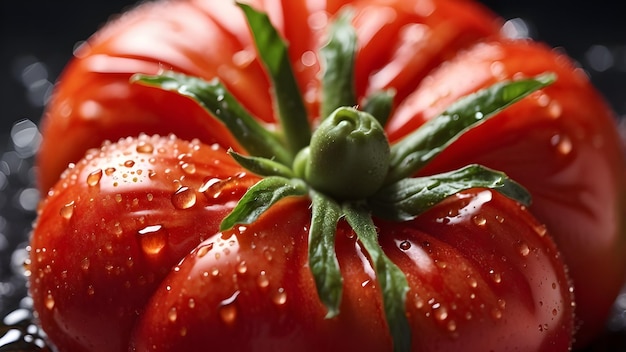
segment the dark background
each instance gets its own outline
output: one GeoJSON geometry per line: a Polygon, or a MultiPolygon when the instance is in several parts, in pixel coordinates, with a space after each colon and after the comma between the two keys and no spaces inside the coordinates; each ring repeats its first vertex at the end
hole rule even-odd
{"type": "MultiPolygon", "coordinates": [[[[0,0],[0,319],[17,306],[25,293],[23,277],[19,273],[29,228],[34,216],[34,201],[27,196],[33,196],[32,155],[19,153],[10,132],[17,121],[29,120],[38,123],[43,107],[54,83],[66,63],[71,57],[73,48],[102,26],[110,17],[134,5],[135,0],[0,0]]],[[[592,81],[606,97],[620,118],[626,118],[626,18],[621,10],[622,1],[600,0],[582,2],[561,0],[482,0],[482,2],[507,20],[522,20],[528,27],[530,36],[565,51],[587,71],[592,81]]],[[[626,293],[622,303],[616,304],[616,313],[609,326],[616,330],[588,351],[607,351],[626,350],[626,293]]]]}

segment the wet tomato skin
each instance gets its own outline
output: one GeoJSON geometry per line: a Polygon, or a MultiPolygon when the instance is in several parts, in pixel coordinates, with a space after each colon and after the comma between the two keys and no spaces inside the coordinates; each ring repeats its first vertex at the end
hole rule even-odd
{"type": "MultiPolygon", "coordinates": [[[[253,115],[263,121],[270,122],[275,120],[269,80],[255,51],[248,27],[240,11],[230,1],[212,0],[146,2],[106,25],[79,48],[61,75],[52,100],[46,109],[41,126],[44,139],[37,161],[39,189],[45,192],[51,187],[68,164],[80,159],[86,149],[96,147],[104,140],[115,140],[141,133],[166,135],[172,133],[186,140],[197,138],[208,144],[217,142],[226,147],[238,148],[238,144],[221,124],[211,118],[193,102],[177,95],[130,83],[128,78],[135,73],[155,74],[161,70],[174,70],[210,80],[217,77],[253,115]]],[[[498,32],[500,19],[476,4],[466,1],[437,1],[420,12],[414,11],[415,1],[380,2],[376,1],[333,1],[325,2],[309,1],[285,1],[272,5],[258,1],[247,2],[266,11],[289,43],[289,52],[299,86],[312,119],[317,118],[319,106],[319,62],[315,54],[324,43],[327,24],[335,13],[348,3],[357,13],[355,24],[360,40],[355,74],[359,96],[367,92],[392,86],[398,91],[395,99],[400,100],[433,68],[470,43],[498,32]],[[404,35],[397,39],[397,33],[405,27],[404,35]],[[386,66],[384,71],[373,73],[386,66]]]]}
{"type": "Polygon", "coordinates": [[[56,186],[52,188],[40,209],[31,242],[30,274],[30,290],[41,325],[61,351],[124,351],[135,319],[156,287],[178,261],[201,242],[216,233],[220,221],[232,208],[244,191],[259,178],[248,174],[221,149],[169,137],[143,136],[139,138],[126,139],[92,150],[74,167],[66,171],[56,186]]]}
{"type": "MultiPolygon", "coordinates": [[[[127,145],[129,154],[115,158],[117,187],[106,173],[104,162],[109,152],[89,152],[87,159],[80,160],[88,148],[97,148],[105,140],[117,140],[142,133],[167,135],[171,132],[188,141],[196,138],[206,144],[241,149],[225,128],[192,102],[175,94],[128,83],[128,78],[135,72],[154,73],[169,68],[209,79],[219,77],[254,116],[267,123],[275,122],[269,81],[253,48],[249,31],[238,9],[228,2],[216,0],[146,2],[106,25],[78,50],[59,81],[42,123],[43,143],[37,159],[40,191],[51,194],[43,204],[33,238],[31,266],[31,289],[43,326],[55,342],[72,350],[110,350],[111,346],[125,346],[138,316],[142,322],[134,334],[137,347],[142,343],[135,337],[148,333],[142,307],[157,289],[153,302],[165,301],[161,279],[174,280],[170,269],[186,256],[181,269],[205,262],[188,253],[217,232],[217,224],[256,177],[247,174],[233,185],[232,199],[220,201],[214,206],[198,191],[205,180],[186,172],[181,161],[173,157],[154,165],[158,175],[171,175],[142,182],[124,182],[135,178],[121,166],[135,146],[127,145]],[[144,253],[137,232],[153,233],[171,223],[181,224],[169,233],[169,245],[154,258],[144,253]],[[181,186],[195,189],[199,206],[188,209],[174,209],[172,195],[181,186]],[[103,321],[116,321],[105,329],[88,316],[101,316],[103,321]],[[118,242],[116,219],[129,239],[118,242]],[[117,293],[128,291],[128,285],[138,292],[125,298],[117,293]],[[69,162],[78,164],[57,181],[69,162]],[[99,178],[98,187],[88,185],[99,178]],[[149,217],[156,222],[140,223],[149,217]]],[[[314,54],[323,42],[326,23],[348,2],[356,11],[354,22],[359,38],[355,75],[358,97],[382,88],[394,88],[397,104],[386,130],[392,142],[412,131],[460,97],[501,80],[551,71],[559,75],[555,84],[523,100],[458,140],[423,170],[423,174],[446,171],[474,161],[505,172],[529,189],[534,199],[529,211],[547,226],[569,268],[576,294],[577,344],[583,346],[602,329],[609,310],[623,282],[626,268],[623,211],[626,195],[623,156],[612,113],[581,71],[563,54],[535,42],[502,38],[498,31],[503,20],[471,1],[250,1],[252,5],[265,10],[289,43],[289,52],[311,121],[318,119],[320,64],[314,54]]],[[[243,171],[220,152],[208,151],[203,163],[217,179],[231,179],[243,171]],[[210,170],[212,157],[221,164],[210,170]]],[[[464,327],[487,328],[487,312],[484,319],[454,320],[459,336],[464,327]]],[[[544,318],[532,321],[544,337],[554,333],[543,324],[566,326],[544,318]]],[[[165,318],[165,307],[154,305],[148,314],[165,318]]],[[[380,223],[381,229],[397,234],[401,227],[380,223]]],[[[418,227],[413,237],[439,232],[418,227]]],[[[508,311],[524,311],[507,299],[508,311]]],[[[444,343],[431,336],[421,338],[436,345],[444,343]]],[[[401,262],[403,257],[390,250],[390,255],[401,262]]],[[[166,141],[151,140],[169,150],[166,141]]],[[[418,311],[411,316],[425,317],[428,312],[418,311]]],[[[475,256],[488,262],[478,248],[475,256]]],[[[523,341],[539,347],[538,339],[523,341]]],[[[232,234],[241,249],[241,236],[232,234]]],[[[447,282],[454,287],[464,280],[447,282]]],[[[435,326],[428,318],[424,326],[435,326]]],[[[137,172],[140,164],[127,170],[137,172]]],[[[384,246],[398,249],[397,243],[384,246]]],[[[409,304],[418,304],[410,295],[409,304]]]]}
{"type": "MultiPolygon", "coordinates": [[[[206,240],[176,266],[158,288],[136,326],[131,344],[133,351],[200,351],[209,343],[217,349],[250,350],[321,350],[340,351],[349,348],[382,351],[391,350],[391,341],[383,315],[380,291],[370,265],[352,231],[342,224],[336,240],[338,258],[344,274],[344,290],[340,316],[325,320],[325,308],[316,297],[314,283],[307,264],[306,241],[310,218],[308,201],[295,199],[284,202],[264,215],[257,223],[218,234],[206,240]]],[[[414,351],[447,351],[472,346],[473,350],[507,350],[564,351],[569,348],[573,331],[573,312],[570,285],[557,249],[543,227],[524,209],[514,202],[488,190],[474,189],[452,197],[414,221],[401,224],[378,221],[381,245],[387,254],[407,275],[410,285],[406,305],[412,332],[414,351]]]]}
{"type": "Polygon", "coordinates": [[[581,328],[576,340],[582,346],[602,330],[613,303],[608,297],[615,297],[620,292],[626,272],[624,230],[623,217],[626,196],[623,147],[615,127],[615,116],[603,99],[590,84],[584,72],[575,66],[564,54],[532,41],[508,41],[480,43],[467,49],[423,81],[420,87],[399,106],[387,129],[391,139],[399,138],[442,111],[458,97],[489,86],[499,80],[539,74],[548,70],[559,77],[554,84],[534,94],[505,110],[496,117],[464,135],[422,170],[425,175],[454,169],[475,162],[504,172],[527,188],[534,197],[529,210],[547,226],[564,256],[576,289],[577,317],[581,328]],[[602,275],[598,275],[598,268],[602,268],[602,275]]]}

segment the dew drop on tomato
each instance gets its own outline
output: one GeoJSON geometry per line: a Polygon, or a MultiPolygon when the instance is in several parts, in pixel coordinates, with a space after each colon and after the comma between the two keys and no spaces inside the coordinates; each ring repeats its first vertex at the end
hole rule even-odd
{"type": "Polygon", "coordinates": [[[172,306],[168,312],[168,320],[173,323],[176,322],[177,318],[177,308],[172,306]]]}
{"type": "Polygon", "coordinates": [[[140,245],[143,251],[147,254],[152,255],[160,253],[165,247],[167,243],[168,238],[168,234],[166,230],[160,225],[151,225],[153,226],[148,226],[138,231],[139,237],[140,245]]]}
{"type": "Polygon", "coordinates": [[[60,210],[60,215],[64,218],[68,220],[73,216],[74,208],[74,201],[71,201],[63,206],[60,210]]]}
{"type": "Polygon", "coordinates": [[[269,280],[265,271],[261,271],[257,279],[257,283],[260,288],[265,288],[269,286],[269,280]]]}
{"type": "Polygon", "coordinates": [[[153,143],[152,145],[151,143],[144,141],[140,141],[137,146],[135,150],[139,153],[145,154],[149,154],[153,153],[154,149],[153,143]]]}
{"type": "Polygon", "coordinates": [[[87,180],[86,181],[88,185],[88,186],[93,187],[97,186],[100,182],[101,179],[103,175],[103,173],[102,169],[98,169],[98,170],[92,172],[87,176],[87,180]]]}
{"type": "Polygon", "coordinates": [[[274,295],[273,298],[273,302],[277,305],[283,305],[286,303],[287,299],[287,295],[284,289],[285,288],[280,287],[274,295]]]}
{"type": "Polygon", "coordinates": [[[221,319],[225,324],[230,325],[234,324],[237,317],[237,308],[235,304],[237,298],[240,292],[241,291],[236,291],[235,293],[226,299],[221,302],[218,307],[218,313],[221,319]]]}
{"type": "Polygon", "coordinates": [[[187,209],[193,207],[196,203],[196,196],[195,191],[185,186],[182,186],[173,194],[171,199],[172,203],[176,208],[181,209],[187,209]]]}

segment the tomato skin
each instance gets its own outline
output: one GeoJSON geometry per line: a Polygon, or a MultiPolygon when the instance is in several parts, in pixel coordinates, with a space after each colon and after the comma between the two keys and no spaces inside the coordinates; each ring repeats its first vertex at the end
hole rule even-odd
{"type": "Polygon", "coordinates": [[[555,72],[558,77],[554,84],[515,104],[492,119],[464,135],[423,170],[425,175],[454,169],[468,163],[478,163],[505,172],[513,179],[525,186],[534,195],[530,211],[549,228],[564,256],[576,289],[577,315],[580,326],[577,342],[582,346],[601,330],[613,304],[613,299],[620,292],[626,272],[626,247],[624,219],[624,205],[626,201],[625,176],[623,148],[616,132],[614,114],[590,84],[587,77],[563,54],[532,41],[502,41],[479,44],[462,53],[422,82],[422,86],[399,106],[388,126],[389,136],[393,139],[410,132],[425,121],[437,115],[458,97],[488,86],[499,80],[522,76],[532,76],[547,71],[555,72]],[[597,274],[600,267],[602,275],[597,274]]]}
{"type": "MultiPolygon", "coordinates": [[[[186,140],[197,138],[207,144],[217,142],[226,147],[240,148],[224,127],[191,101],[173,94],[129,83],[128,78],[136,72],[154,74],[163,69],[171,69],[207,79],[219,78],[253,115],[266,122],[274,121],[270,83],[255,52],[249,30],[239,9],[231,3],[218,0],[190,0],[147,3],[111,22],[87,41],[77,52],[62,74],[42,120],[41,129],[44,137],[37,160],[39,189],[46,193],[70,162],[77,162],[88,148],[98,147],[103,140],[115,140],[141,133],[166,135],[172,133],[186,140]]],[[[289,49],[298,83],[311,117],[316,118],[319,107],[319,64],[314,54],[323,43],[327,18],[348,3],[357,11],[356,27],[362,40],[356,72],[359,93],[380,88],[390,80],[398,91],[396,99],[401,99],[432,68],[472,41],[497,33],[499,18],[473,3],[465,1],[434,1],[430,16],[420,16],[412,11],[415,1],[329,1],[323,9],[323,1],[249,1],[251,5],[264,9],[290,43],[289,49]],[[421,24],[422,37],[406,35],[399,43],[395,38],[400,26],[413,22],[421,24]],[[367,82],[369,76],[389,61],[394,63],[387,68],[392,72],[373,75],[372,83],[367,82]],[[406,50],[419,50],[410,62],[398,62],[406,50]],[[377,15],[385,13],[384,21],[377,15]]]]}
{"type": "Polygon", "coordinates": [[[32,235],[30,263],[30,290],[41,325],[60,351],[124,351],[134,321],[157,286],[176,263],[203,240],[216,233],[220,221],[232,208],[244,191],[259,178],[247,174],[221,149],[168,137],[149,137],[144,135],[137,139],[125,139],[115,144],[108,144],[99,150],[93,150],[73,168],[67,171],[43,203],[32,235]],[[200,187],[207,182],[215,182],[214,187],[203,193],[200,187]],[[222,194],[217,197],[209,196],[216,187],[223,187],[222,194]]]}
{"type": "MultiPolygon", "coordinates": [[[[131,346],[133,351],[200,351],[208,345],[215,349],[279,351],[286,350],[321,351],[340,351],[348,349],[383,351],[391,350],[391,339],[384,321],[379,289],[369,262],[355,238],[354,233],[341,223],[336,242],[338,259],[344,276],[344,291],[340,314],[332,319],[324,319],[326,312],[315,293],[314,282],[307,264],[307,229],[310,223],[309,201],[300,199],[283,201],[251,225],[218,234],[204,242],[172,270],[151,299],[134,332],[131,346]]],[[[412,332],[414,351],[442,351],[457,350],[471,346],[476,351],[497,350],[566,351],[570,345],[573,326],[572,298],[567,277],[557,250],[544,228],[526,211],[514,202],[488,190],[474,189],[450,198],[413,222],[399,224],[378,221],[381,245],[389,257],[407,274],[410,286],[406,305],[412,332]]]]}
{"type": "MultiPolygon", "coordinates": [[[[397,106],[387,130],[392,141],[411,131],[459,97],[505,78],[554,71],[559,75],[556,84],[530,97],[458,140],[422,172],[426,174],[476,162],[504,171],[529,189],[535,200],[529,211],[547,225],[566,261],[576,288],[577,314],[581,327],[576,341],[581,347],[602,328],[609,309],[623,281],[626,268],[623,211],[625,200],[623,160],[620,144],[612,122],[612,113],[583,75],[565,56],[531,42],[512,42],[497,36],[501,19],[470,1],[426,1],[434,7],[421,8],[421,14],[412,12],[417,1],[360,0],[356,1],[270,1],[250,1],[255,6],[269,12],[270,17],[290,43],[290,54],[311,120],[317,118],[319,79],[319,62],[302,60],[322,45],[327,14],[334,14],[348,2],[357,14],[354,21],[360,39],[356,65],[357,92],[360,96],[380,88],[395,88],[397,106]]],[[[237,7],[220,0],[188,0],[144,4],[104,27],[84,45],[62,75],[42,123],[43,143],[37,160],[40,191],[47,192],[70,161],[76,163],[88,148],[96,147],[105,139],[113,140],[142,133],[175,134],[186,139],[198,138],[205,143],[241,149],[224,127],[187,99],[155,89],[129,84],[127,79],[135,72],[155,73],[162,69],[171,69],[210,79],[218,76],[242,103],[260,120],[271,123],[275,119],[268,80],[252,48],[251,36],[237,7]]],[[[75,193],[67,189],[46,202],[34,236],[32,280],[41,280],[32,285],[42,322],[61,345],[92,350],[84,341],[93,337],[97,345],[120,343],[129,335],[136,308],[158,284],[157,278],[130,303],[114,297],[111,285],[109,306],[94,313],[113,318],[111,307],[120,302],[125,319],[105,335],[97,324],[90,327],[76,297],[79,292],[90,292],[90,282],[80,279],[74,287],[59,284],[64,280],[57,268],[80,264],[76,258],[61,261],[55,251],[68,248],[84,257],[98,248],[106,248],[105,237],[95,242],[87,237],[84,245],[61,239],[67,228],[58,229],[58,236],[40,235],[49,224],[58,221],[60,209],[71,201],[75,193]],[[46,290],[61,286],[63,299],[54,296],[54,313],[66,306],[70,320],[49,315],[45,304],[46,290]],[[89,333],[72,337],[75,326],[88,327],[89,333]],[[56,263],[46,270],[48,259],[56,263]]],[[[135,274],[124,272],[136,281],[140,271],[158,266],[160,278],[202,239],[193,236],[163,263],[134,264],[135,274]]],[[[228,203],[221,212],[216,211],[204,238],[217,230],[217,223],[232,205],[228,203]]],[[[99,206],[91,214],[115,214],[99,206]]],[[[135,243],[127,257],[141,252],[135,243]]],[[[94,287],[94,292],[108,292],[104,287],[94,287]]]]}

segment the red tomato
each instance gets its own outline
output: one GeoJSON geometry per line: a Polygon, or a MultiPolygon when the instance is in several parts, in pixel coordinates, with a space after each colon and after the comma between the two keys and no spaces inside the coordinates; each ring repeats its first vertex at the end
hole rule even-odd
{"type": "MultiPolygon", "coordinates": [[[[200,351],[209,346],[218,350],[261,351],[338,351],[351,350],[390,351],[390,341],[381,309],[380,291],[365,255],[351,230],[343,225],[337,235],[337,254],[346,280],[340,315],[330,320],[324,320],[325,308],[316,297],[314,282],[307,264],[307,229],[310,223],[309,204],[305,200],[282,203],[252,225],[218,234],[202,243],[175,268],[156,291],[140,319],[132,341],[133,351],[200,351]],[[293,214],[285,220],[285,213],[293,214]]],[[[408,276],[411,288],[407,300],[407,313],[410,317],[414,351],[444,351],[463,350],[470,346],[477,351],[501,350],[564,351],[568,349],[572,330],[569,286],[556,249],[542,227],[523,209],[493,191],[477,189],[458,194],[412,222],[402,224],[378,222],[382,247],[408,276]]]]}
{"type": "MultiPolygon", "coordinates": [[[[391,341],[382,312],[380,291],[365,253],[351,230],[343,222],[337,235],[337,254],[345,278],[341,312],[335,319],[325,319],[325,307],[319,302],[307,260],[307,236],[311,216],[308,201],[304,198],[283,201],[252,225],[217,234],[217,224],[256,178],[242,171],[220,147],[144,135],[137,139],[128,139],[93,150],[62,177],[43,204],[31,245],[31,291],[41,324],[60,351],[126,351],[132,331],[131,350],[203,351],[208,343],[214,349],[255,350],[342,350],[348,347],[388,351],[391,341]]],[[[378,221],[381,245],[389,257],[407,274],[410,286],[406,304],[414,341],[413,350],[445,350],[471,345],[480,350],[519,348],[541,351],[567,350],[573,333],[573,308],[569,282],[557,249],[543,227],[522,206],[492,191],[475,189],[448,199],[414,221],[401,224],[378,221]]]]}
{"type": "Polygon", "coordinates": [[[34,306],[42,325],[56,346],[63,351],[124,351],[136,317],[167,273],[186,255],[202,241],[217,232],[220,222],[247,188],[259,178],[247,174],[220,148],[169,138],[144,136],[138,139],[127,139],[92,150],[73,168],[67,170],[43,203],[32,239],[30,291],[34,298],[34,306]],[[208,188],[214,195],[210,197],[201,191],[208,188]]]}
{"type": "MultiPolygon", "coordinates": [[[[397,106],[386,129],[391,140],[397,140],[446,108],[459,97],[500,80],[550,71],[558,73],[558,82],[526,99],[461,138],[423,170],[424,174],[448,170],[474,161],[503,171],[527,187],[533,195],[532,214],[547,225],[565,259],[575,287],[579,346],[588,342],[600,329],[622,284],[626,268],[626,244],[622,222],[625,195],[623,158],[611,111],[586,78],[566,56],[534,42],[509,40],[499,35],[500,18],[471,1],[394,1],[372,0],[318,2],[320,1],[252,1],[253,6],[264,9],[289,43],[289,52],[311,121],[318,118],[320,80],[316,52],[325,39],[325,29],[330,17],[349,2],[355,13],[354,23],[359,40],[355,75],[358,97],[382,88],[395,88],[397,106]]],[[[53,186],[68,163],[78,161],[86,149],[98,146],[101,142],[144,133],[175,134],[185,139],[197,138],[203,142],[241,149],[225,128],[190,101],[177,95],[128,83],[129,76],[135,72],[154,73],[166,68],[210,79],[217,76],[260,121],[275,122],[275,111],[271,104],[270,83],[256,55],[249,31],[239,10],[231,2],[203,0],[145,3],[104,27],[84,45],[62,75],[41,127],[44,138],[38,158],[40,189],[44,191],[53,186]]]]}

